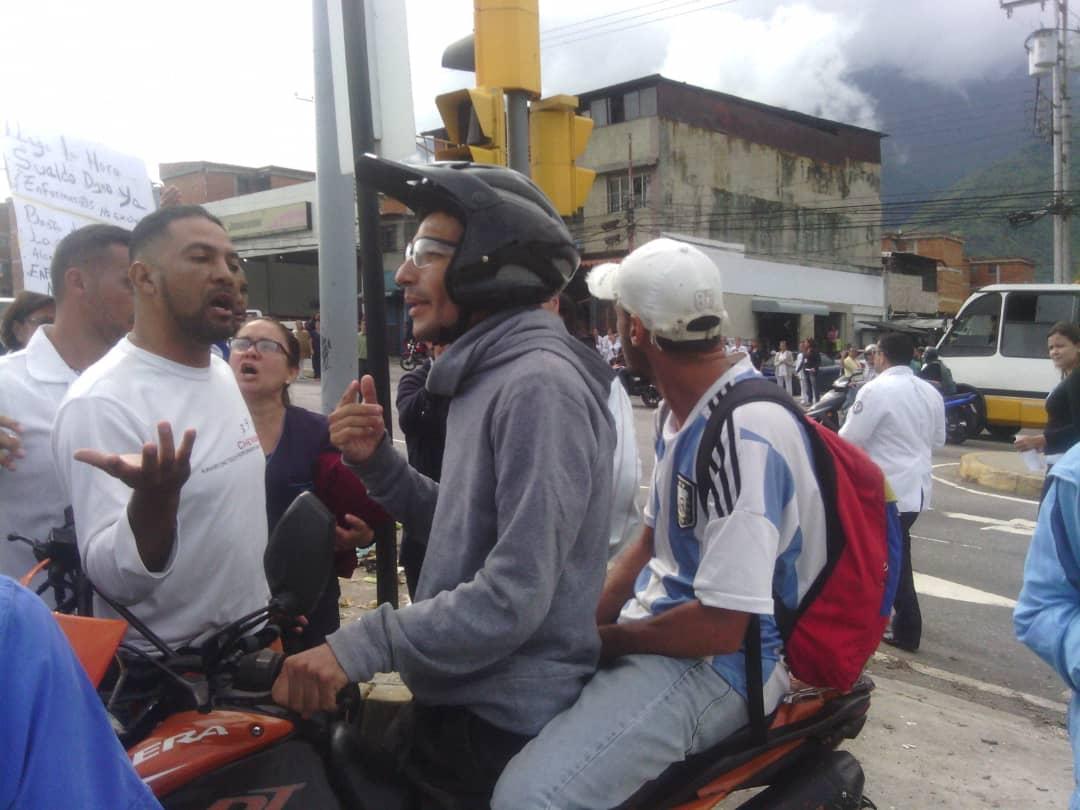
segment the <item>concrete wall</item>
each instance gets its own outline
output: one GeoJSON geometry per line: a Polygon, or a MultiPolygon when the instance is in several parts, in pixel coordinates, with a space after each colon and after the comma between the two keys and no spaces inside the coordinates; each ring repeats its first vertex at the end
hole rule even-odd
{"type": "Polygon", "coordinates": [[[928,292],[923,290],[922,276],[891,272],[887,274],[887,300],[889,305],[894,312],[929,314],[936,314],[938,310],[938,296],[936,292],[928,292]]]}
{"type": "Polygon", "coordinates": [[[650,117],[595,129],[581,164],[599,172],[584,210],[584,222],[578,227],[587,253],[621,252],[627,249],[626,212],[608,214],[607,176],[627,171],[629,135],[633,135],[634,174],[649,174],[648,206],[634,212],[637,245],[665,231],[675,229],[709,238],[745,244],[748,252],[822,263],[844,263],[874,269],[880,266],[880,229],[873,225],[851,226],[867,218],[828,210],[846,201],[873,206],[880,203],[880,164],[848,161],[842,164],[826,163],[679,122],[650,117]],[[618,226],[604,231],[601,224],[618,220],[618,226]]]}
{"type": "Polygon", "coordinates": [[[971,289],[997,283],[1033,283],[1035,275],[1035,265],[1031,261],[1023,259],[1007,259],[977,260],[973,259],[969,261],[971,289]]]}
{"type": "Polygon", "coordinates": [[[938,312],[945,315],[955,315],[969,295],[971,290],[968,268],[966,262],[957,267],[943,266],[939,265],[937,274],[938,290],[938,312]]]}

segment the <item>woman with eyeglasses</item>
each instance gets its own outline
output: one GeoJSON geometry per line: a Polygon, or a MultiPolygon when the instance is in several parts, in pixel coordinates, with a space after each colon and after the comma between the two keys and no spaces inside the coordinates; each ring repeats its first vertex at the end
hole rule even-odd
{"type": "Polygon", "coordinates": [[[27,290],[19,292],[0,318],[0,341],[8,353],[24,349],[39,326],[52,323],[55,317],[55,301],[51,296],[27,290]]]}
{"type": "Polygon", "coordinates": [[[320,644],[341,625],[338,608],[340,589],[337,576],[350,577],[357,565],[356,550],[373,542],[373,527],[390,518],[370,497],[357,477],[343,466],[339,452],[330,444],[327,417],[290,404],[288,389],[300,372],[300,345],[290,329],[275,320],[262,318],[245,323],[232,341],[229,361],[249,410],[261,446],[267,458],[266,475],[268,524],[272,530],[291,502],[302,492],[313,491],[338,518],[335,548],[335,570],[319,603],[309,616],[302,635],[283,640],[289,655],[320,644]]]}

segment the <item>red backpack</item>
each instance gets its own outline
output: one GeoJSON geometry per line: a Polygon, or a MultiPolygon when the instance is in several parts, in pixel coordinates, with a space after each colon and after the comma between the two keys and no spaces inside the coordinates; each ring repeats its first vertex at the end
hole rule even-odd
{"type": "MultiPolygon", "coordinates": [[[[826,516],[826,559],[798,605],[788,605],[774,592],[774,618],[784,643],[784,655],[792,675],[810,685],[847,690],[853,686],[881,640],[888,623],[899,579],[902,537],[898,510],[881,469],[861,450],[818,423],[808,419],[792,397],[764,377],[754,377],[738,382],[714,403],[696,456],[696,482],[703,509],[710,491],[712,455],[722,427],[737,406],[749,402],[772,401],[788,409],[801,424],[809,443],[826,516]]],[[[764,729],[759,619],[754,616],[745,641],[748,698],[752,723],[764,729]]]]}

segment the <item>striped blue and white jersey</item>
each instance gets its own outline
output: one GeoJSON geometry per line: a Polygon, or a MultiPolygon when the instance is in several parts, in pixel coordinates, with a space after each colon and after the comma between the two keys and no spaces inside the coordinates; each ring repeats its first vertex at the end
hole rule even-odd
{"type": "MultiPolygon", "coordinates": [[[[704,605],[755,614],[761,616],[763,683],[767,683],[781,655],[781,638],[773,617],[773,591],[794,609],[825,562],[825,515],[807,438],[795,416],[774,402],[748,402],[735,409],[721,428],[717,447],[713,449],[707,505],[703,511],[696,482],[696,458],[701,438],[713,405],[738,381],[758,374],[746,356],[726,371],[698,402],[678,430],[666,409],[658,411],[654,474],[644,522],[654,529],[654,556],[636,580],[634,597],[624,605],[619,621],[630,621],[653,616],[696,598],[704,605]]],[[[742,696],[747,694],[743,651],[713,657],[712,665],[742,696]]],[[[776,697],[765,705],[768,712],[775,706],[776,697]]]]}

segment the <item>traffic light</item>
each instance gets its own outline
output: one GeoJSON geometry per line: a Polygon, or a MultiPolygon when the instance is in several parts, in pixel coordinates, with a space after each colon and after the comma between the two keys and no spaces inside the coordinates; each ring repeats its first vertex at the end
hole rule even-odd
{"type": "Polygon", "coordinates": [[[481,163],[506,165],[506,121],[503,92],[499,89],[479,87],[450,92],[436,97],[436,104],[448,133],[449,146],[436,149],[435,157],[439,160],[468,160],[481,163]]]}
{"type": "Polygon", "coordinates": [[[474,0],[475,54],[475,69],[477,83],[482,86],[499,87],[509,91],[521,91],[533,98],[539,98],[541,82],[538,10],[539,0],[474,0]]]}
{"type": "Polygon", "coordinates": [[[593,127],[593,120],[576,114],[578,101],[574,96],[558,95],[531,103],[529,118],[530,142],[530,162],[532,178],[549,197],[561,215],[570,216],[585,205],[595,177],[595,171],[577,167],[576,162],[584,152],[593,127]]]}

